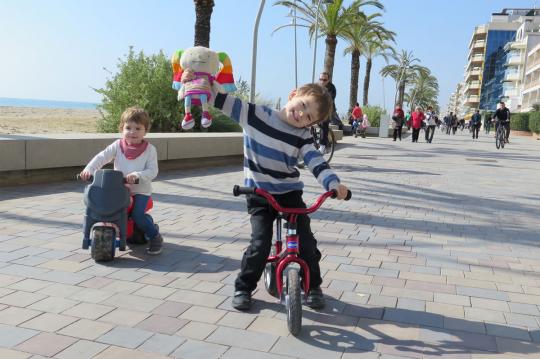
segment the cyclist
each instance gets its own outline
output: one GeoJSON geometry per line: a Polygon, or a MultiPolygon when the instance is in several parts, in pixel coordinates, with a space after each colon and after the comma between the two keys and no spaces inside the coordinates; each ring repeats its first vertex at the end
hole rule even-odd
{"type": "Polygon", "coordinates": [[[497,109],[492,118],[494,120],[496,120],[495,126],[495,130],[496,132],[498,127],[501,123],[504,126],[505,130],[505,142],[507,143],[509,142],[510,126],[510,112],[503,101],[500,102],[500,107],[497,109]]]}

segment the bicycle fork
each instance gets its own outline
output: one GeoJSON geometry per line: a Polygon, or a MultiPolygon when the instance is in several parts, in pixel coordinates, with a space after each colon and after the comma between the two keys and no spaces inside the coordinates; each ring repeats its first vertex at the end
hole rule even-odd
{"type": "Polygon", "coordinates": [[[297,233],[297,214],[290,214],[286,223],[287,232],[286,237],[286,248],[282,253],[281,226],[281,216],[276,221],[277,225],[276,232],[276,255],[269,258],[269,261],[273,261],[277,262],[276,271],[276,284],[278,292],[278,297],[282,299],[283,285],[283,272],[288,265],[292,263],[298,263],[303,273],[303,283],[304,295],[306,298],[309,291],[310,275],[309,268],[306,262],[299,257],[299,237],[297,233]]]}

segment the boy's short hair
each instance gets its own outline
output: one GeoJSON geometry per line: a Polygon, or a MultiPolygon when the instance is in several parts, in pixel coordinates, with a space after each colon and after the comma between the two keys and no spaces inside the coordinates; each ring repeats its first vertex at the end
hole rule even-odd
{"type": "Polygon", "coordinates": [[[327,119],[331,116],[333,108],[333,101],[331,95],[325,87],[318,84],[313,83],[309,83],[302,86],[297,89],[296,95],[305,96],[303,95],[315,97],[313,98],[318,105],[318,118],[312,124],[316,124],[327,119]]]}
{"type": "Polygon", "coordinates": [[[122,132],[125,123],[130,121],[144,126],[147,133],[150,129],[151,125],[151,119],[147,111],[142,108],[137,106],[133,106],[126,109],[121,115],[119,127],[119,131],[122,132]]]}

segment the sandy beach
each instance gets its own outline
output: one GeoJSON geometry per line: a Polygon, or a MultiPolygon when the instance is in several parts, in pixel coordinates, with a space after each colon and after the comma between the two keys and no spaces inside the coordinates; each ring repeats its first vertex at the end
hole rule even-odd
{"type": "Polygon", "coordinates": [[[0,106],[0,134],[26,134],[49,133],[88,133],[97,132],[96,125],[100,117],[99,111],[92,109],[60,109],[42,108],[24,107],[0,106]]]}

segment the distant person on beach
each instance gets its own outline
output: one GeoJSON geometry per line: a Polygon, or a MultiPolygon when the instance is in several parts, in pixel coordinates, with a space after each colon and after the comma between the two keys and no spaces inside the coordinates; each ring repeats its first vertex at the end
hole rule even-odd
{"type": "Polygon", "coordinates": [[[123,138],[117,140],[95,156],[88,164],[80,174],[81,178],[86,181],[99,169],[108,163],[114,161],[114,169],[122,172],[126,179],[128,188],[133,196],[134,204],[131,216],[138,228],[144,232],[149,241],[148,253],[154,255],[161,253],[162,249],[163,239],[151,216],[144,212],[152,192],[151,183],[158,173],[157,149],[143,138],[150,129],[151,121],[148,113],[140,107],[131,107],[122,112],[119,128],[123,138]],[[138,184],[134,183],[139,180],[138,184]]]}

